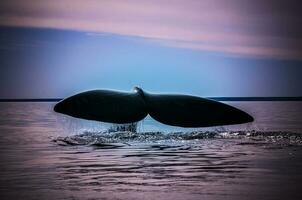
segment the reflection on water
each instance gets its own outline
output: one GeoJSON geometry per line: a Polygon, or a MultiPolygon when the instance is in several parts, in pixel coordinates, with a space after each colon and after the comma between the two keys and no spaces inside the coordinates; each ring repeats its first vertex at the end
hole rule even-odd
{"type": "MultiPolygon", "coordinates": [[[[139,133],[122,132],[110,133],[106,132],[107,125],[90,122],[71,122],[52,112],[52,104],[46,103],[0,103],[0,154],[1,158],[0,173],[0,199],[258,199],[302,199],[302,194],[298,193],[302,186],[302,170],[301,123],[301,102],[295,102],[295,104],[276,102],[278,106],[267,107],[266,101],[263,105],[259,101],[256,107],[259,111],[256,123],[244,126],[224,127],[196,130],[184,129],[178,129],[176,133],[163,126],[146,120],[139,126],[146,131],[139,133]],[[283,114],[286,106],[289,112],[282,127],[282,118],[277,109],[279,105],[283,114]],[[265,116],[265,109],[270,110],[269,116],[265,116]],[[290,108],[295,107],[296,112],[290,108]]],[[[239,103],[242,107],[251,109],[256,106],[252,103],[239,103]]]]}

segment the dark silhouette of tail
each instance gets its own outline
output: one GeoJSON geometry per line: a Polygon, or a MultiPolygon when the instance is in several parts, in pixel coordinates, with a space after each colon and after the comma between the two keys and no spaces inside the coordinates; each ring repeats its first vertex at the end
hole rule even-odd
{"type": "Polygon", "coordinates": [[[156,120],[164,124],[183,127],[203,127],[236,124],[252,122],[254,118],[245,112],[226,104],[204,98],[189,95],[151,94],[143,91],[141,88],[135,87],[133,93],[105,90],[94,90],[81,93],[75,95],[67,98],[55,105],[54,110],[57,112],[79,118],[120,124],[137,122],[145,118],[148,114],[156,120]]]}

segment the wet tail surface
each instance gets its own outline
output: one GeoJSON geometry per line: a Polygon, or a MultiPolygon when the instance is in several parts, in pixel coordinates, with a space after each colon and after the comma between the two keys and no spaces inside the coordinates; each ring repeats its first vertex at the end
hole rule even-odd
{"type": "Polygon", "coordinates": [[[135,88],[135,93],[130,93],[106,90],[96,90],[80,93],[65,99],[55,105],[54,110],[57,112],[79,118],[114,123],[131,123],[139,121],[145,118],[148,114],[156,120],[164,124],[182,127],[204,127],[245,123],[253,121],[253,117],[243,111],[229,105],[215,101],[199,97],[186,95],[159,95],[146,93],[141,88],[135,88]]]}

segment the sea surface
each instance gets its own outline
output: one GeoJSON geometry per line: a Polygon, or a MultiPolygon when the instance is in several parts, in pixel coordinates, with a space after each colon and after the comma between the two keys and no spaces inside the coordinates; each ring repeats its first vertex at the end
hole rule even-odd
{"type": "Polygon", "coordinates": [[[251,199],[302,199],[302,101],[254,101],[240,102],[232,101],[227,103],[246,111],[255,118],[255,122],[241,125],[224,126],[198,129],[186,129],[163,125],[148,117],[138,124],[137,133],[127,132],[107,132],[114,125],[77,119],[69,117],[53,112],[54,102],[0,102],[0,200],[21,199],[70,199],[74,200],[119,199],[139,200],[144,199],[170,200],[230,199],[234,200],[251,199]]]}

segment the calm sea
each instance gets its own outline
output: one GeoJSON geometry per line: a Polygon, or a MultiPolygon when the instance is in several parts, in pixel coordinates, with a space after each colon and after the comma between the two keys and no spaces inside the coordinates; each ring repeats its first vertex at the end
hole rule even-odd
{"type": "Polygon", "coordinates": [[[225,102],[248,112],[255,118],[255,122],[248,124],[197,129],[183,129],[163,125],[149,118],[144,120],[138,124],[138,133],[122,132],[110,132],[106,131],[114,125],[76,119],[63,116],[52,111],[53,103],[21,103],[0,103],[0,199],[100,199],[169,199],[173,200],[208,199],[302,199],[302,101],[289,101],[285,102],[271,101],[260,102],[254,101],[247,102],[225,102]]]}

